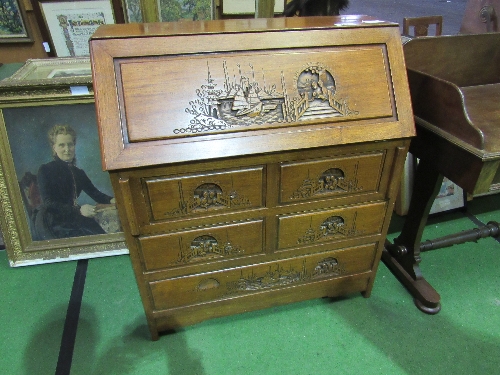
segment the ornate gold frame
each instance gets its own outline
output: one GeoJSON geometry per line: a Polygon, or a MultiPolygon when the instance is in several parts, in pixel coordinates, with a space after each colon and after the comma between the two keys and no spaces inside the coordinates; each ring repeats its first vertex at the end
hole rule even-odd
{"type": "MultiPolygon", "coordinates": [[[[0,88],[0,228],[3,235],[9,261],[11,266],[19,266],[105,256],[123,254],[127,254],[128,250],[125,244],[123,232],[41,241],[33,240],[29,226],[28,217],[19,185],[19,177],[16,173],[14,160],[4,115],[5,109],[56,105],[61,106],[95,103],[92,93],[81,95],[72,95],[71,90],[72,85],[56,80],[52,82],[40,83],[39,79],[34,86],[29,80],[19,80],[10,86],[3,84],[0,88]]],[[[21,145],[34,153],[33,146],[27,145],[21,145]]]]}
{"type": "Polygon", "coordinates": [[[28,59],[24,65],[11,76],[0,81],[0,98],[8,98],[13,99],[18,98],[55,96],[71,94],[71,87],[86,87],[90,95],[93,92],[90,59],[89,57],[72,57],[68,58],[34,59],[28,59]]]}

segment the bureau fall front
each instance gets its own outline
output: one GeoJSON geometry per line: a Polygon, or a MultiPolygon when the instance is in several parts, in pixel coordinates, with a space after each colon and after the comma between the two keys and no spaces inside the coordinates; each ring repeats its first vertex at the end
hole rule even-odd
{"type": "Polygon", "coordinates": [[[308,299],[362,292],[366,298],[370,295],[385,239],[404,161],[414,129],[398,25],[363,16],[290,18],[114,25],[101,26],[91,40],[91,57],[103,166],[110,174],[136,278],[153,340],[161,333],[208,319],[308,299]]]}

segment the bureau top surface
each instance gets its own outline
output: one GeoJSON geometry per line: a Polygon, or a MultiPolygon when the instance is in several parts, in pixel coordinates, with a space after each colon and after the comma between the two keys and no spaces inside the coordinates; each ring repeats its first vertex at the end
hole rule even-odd
{"type": "Polygon", "coordinates": [[[336,17],[306,17],[143,24],[106,25],[99,28],[90,41],[94,89],[104,169],[110,170],[311,148],[410,137],[415,135],[399,29],[397,25],[365,16],[340,16],[336,17]]]}
{"type": "Polygon", "coordinates": [[[385,21],[364,15],[346,15],[337,17],[294,17],[220,20],[202,21],[165,22],[151,23],[146,24],[140,23],[101,25],[93,35],[92,39],[127,38],[161,36],[229,33],[249,33],[294,30],[345,28],[360,27],[366,28],[393,27],[397,28],[398,24],[385,21]]]}

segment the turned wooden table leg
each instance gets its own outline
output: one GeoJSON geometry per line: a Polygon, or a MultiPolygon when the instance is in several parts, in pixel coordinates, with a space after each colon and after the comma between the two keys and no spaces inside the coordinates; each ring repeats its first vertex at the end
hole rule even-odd
{"type": "Polygon", "coordinates": [[[420,253],[420,245],[423,231],[425,227],[430,209],[443,181],[443,177],[433,166],[432,162],[420,160],[416,171],[414,187],[408,213],[401,234],[394,241],[394,245],[387,241],[382,257],[384,263],[406,288],[413,297],[416,305],[421,311],[430,314],[436,314],[441,310],[440,297],[433,287],[423,278],[419,265],[421,260],[420,253]]]}

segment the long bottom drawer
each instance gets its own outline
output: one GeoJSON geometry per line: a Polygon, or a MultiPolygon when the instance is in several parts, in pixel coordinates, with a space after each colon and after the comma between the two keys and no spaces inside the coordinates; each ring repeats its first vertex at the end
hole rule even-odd
{"type": "Polygon", "coordinates": [[[318,280],[308,283],[275,290],[269,290],[208,303],[154,312],[151,323],[155,326],[150,326],[151,331],[154,339],[158,339],[158,332],[173,331],[180,328],[198,323],[209,319],[263,309],[301,301],[324,297],[331,297],[344,296],[358,292],[362,292],[364,297],[369,297],[371,289],[371,280],[374,275],[372,271],[364,273],[330,279],[318,280]]]}
{"type": "Polygon", "coordinates": [[[218,271],[163,280],[149,283],[154,301],[154,311],[163,310],[206,303],[213,301],[228,299],[259,292],[310,283],[316,281],[371,271],[373,265],[377,243],[347,249],[324,252],[271,262],[218,271]]]}

